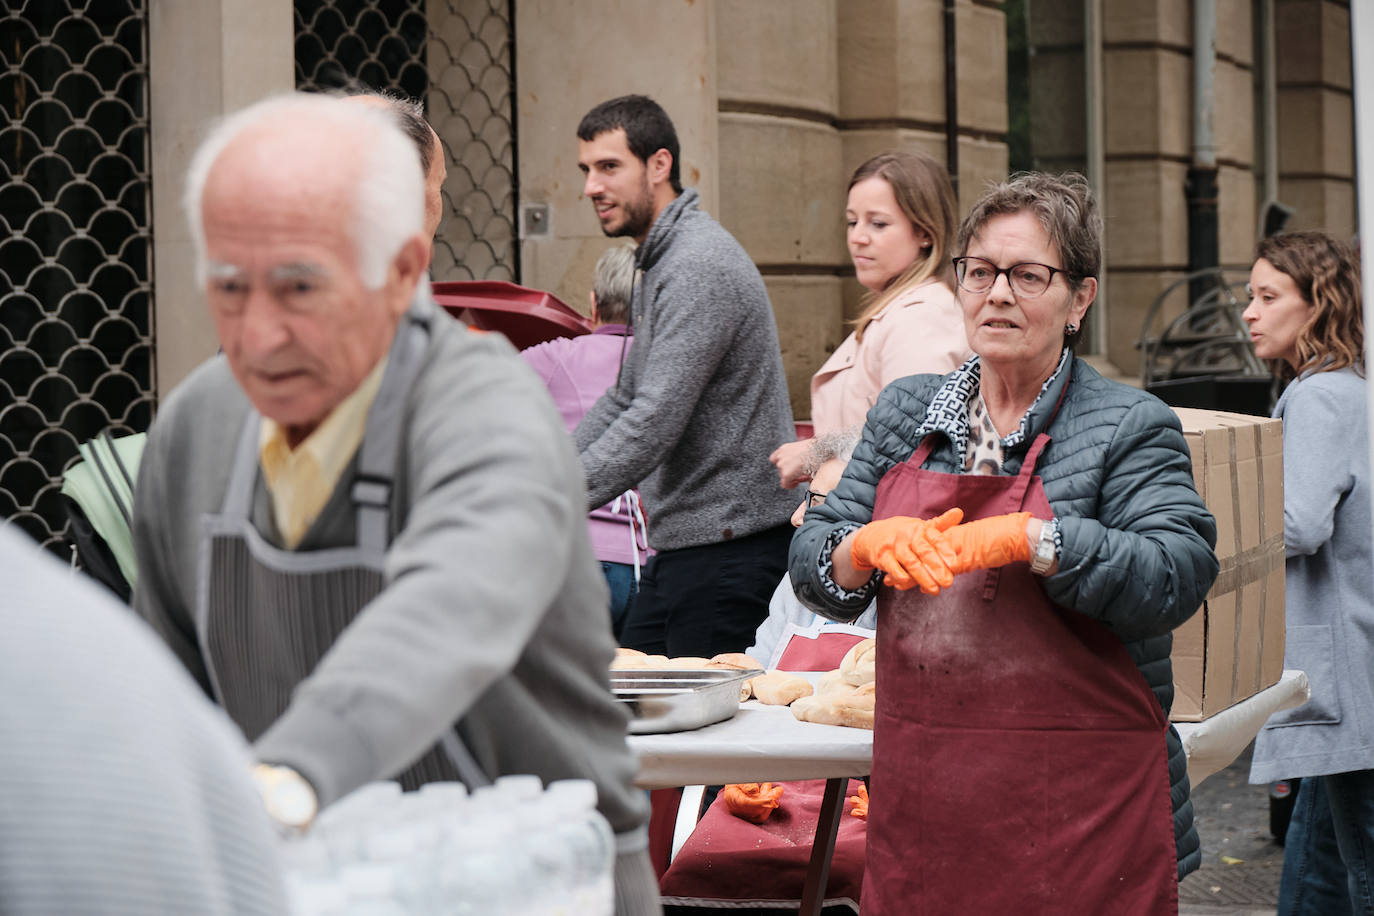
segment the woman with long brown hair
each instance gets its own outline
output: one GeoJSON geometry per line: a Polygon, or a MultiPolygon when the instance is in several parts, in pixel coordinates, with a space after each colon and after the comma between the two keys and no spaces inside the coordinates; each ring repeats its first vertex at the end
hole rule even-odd
{"type": "Polygon", "coordinates": [[[1274,715],[1257,737],[1250,780],[1261,784],[1284,778],[1302,778],[1287,836],[1278,912],[1283,916],[1374,912],[1374,654],[1374,554],[1371,550],[1370,461],[1360,271],[1351,247],[1321,232],[1296,232],[1261,240],[1250,278],[1251,301],[1243,314],[1258,356],[1272,361],[1277,375],[1290,381],[1273,412],[1284,426],[1284,532],[1286,557],[1286,667],[1306,671],[1312,696],[1305,705],[1274,715]]]}
{"type": "MultiPolygon", "coordinates": [[[[858,282],[868,290],[852,332],[811,379],[811,419],[817,436],[859,428],[883,387],[898,378],[921,373],[945,374],[959,367],[970,354],[961,314],[953,293],[952,247],[956,223],[954,194],[945,168],[928,155],[892,150],[870,158],[855,171],[849,182],[846,212],[847,242],[858,282]]],[[[808,479],[803,469],[807,445],[801,441],[783,444],[770,456],[786,488],[808,479]]]]}

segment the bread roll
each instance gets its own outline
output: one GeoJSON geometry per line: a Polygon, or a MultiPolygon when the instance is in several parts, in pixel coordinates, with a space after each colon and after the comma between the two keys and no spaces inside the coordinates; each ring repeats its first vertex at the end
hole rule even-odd
{"type": "Polygon", "coordinates": [[[870,638],[857,643],[843,658],[839,668],[845,680],[852,685],[857,686],[874,681],[876,676],[876,639],[870,638]]]}
{"type": "Polygon", "coordinates": [[[719,654],[711,658],[707,667],[714,668],[736,670],[762,670],[763,666],[745,653],[733,652],[719,654]]]}
{"type": "Polygon", "coordinates": [[[815,692],[817,696],[834,693],[845,693],[852,692],[854,687],[845,680],[842,672],[837,669],[824,673],[818,680],[815,687],[815,692]]]}
{"type": "Polygon", "coordinates": [[[641,653],[637,655],[631,654],[617,656],[610,665],[610,670],[651,669],[663,669],[670,668],[670,659],[662,655],[646,655],[641,653]]]}
{"type": "Polygon", "coordinates": [[[874,698],[871,693],[866,695],[835,695],[802,697],[791,705],[792,714],[800,721],[872,730],[874,718],[874,698]]]}
{"type": "Polygon", "coordinates": [[[785,672],[771,671],[758,676],[749,681],[753,696],[763,703],[769,705],[788,705],[799,698],[811,695],[814,691],[809,681],[799,676],[785,672]]]}
{"type": "Polygon", "coordinates": [[[678,657],[671,657],[667,659],[666,663],[663,667],[674,670],[694,670],[707,668],[710,664],[710,660],[703,657],[693,657],[682,656],[678,657]]]}

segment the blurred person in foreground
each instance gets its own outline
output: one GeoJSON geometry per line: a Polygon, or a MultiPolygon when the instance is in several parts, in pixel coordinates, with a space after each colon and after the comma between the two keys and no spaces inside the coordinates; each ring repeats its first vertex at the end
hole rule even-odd
{"type": "MultiPolygon", "coordinates": [[[[954,193],[944,166],[927,156],[916,152],[894,151],[879,154],[859,166],[850,179],[845,214],[847,242],[858,282],[868,291],[852,331],[811,379],[811,419],[816,435],[858,430],[883,388],[896,379],[918,373],[944,374],[960,366],[970,354],[962,315],[953,293],[954,280],[951,255],[957,223],[954,193]]],[[[785,488],[807,480],[803,464],[808,451],[806,439],[782,444],[770,457],[785,488]]]]}
{"type": "Polygon", "coordinates": [[[1250,301],[1243,314],[1257,355],[1272,362],[1276,374],[1288,383],[1272,414],[1283,421],[1286,612],[1285,668],[1306,671],[1312,689],[1307,704],[1272,715],[1256,739],[1250,779],[1257,784],[1301,777],[1286,841],[1278,911],[1281,916],[1330,916],[1374,913],[1374,573],[1370,505],[1371,481],[1360,268],[1351,247],[1321,232],[1293,232],[1261,240],[1250,276],[1250,301]]]}
{"type": "Polygon", "coordinates": [[[575,431],[593,509],[637,485],[643,497],[651,545],[657,552],[646,567],[622,632],[623,645],[653,654],[706,657],[744,649],[767,613],[769,595],[785,570],[794,495],[781,487],[767,455],[795,434],[775,322],[763,279],[741,244],[700,207],[698,191],[681,186],[678,137],[668,114],[650,98],[633,94],[603,102],[588,112],[578,125],[579,167],[584,175],[584,191],[607,237],[632,237],[637,243],[635,267],[641,272],[629,313],[635,340],[612,387],[590,410],[575,431]]]}
{"type": "MultiPolygon", "coordinates": [[[[615,382],[625,355],[632,343],[632,333],[627,324],[634,283],[634,255],[632,247],[620,245],[606,250],[596,262],[591,300],[592,333],[574,337],[553,339],[522,350],[521,355],[546,384],[570,434],[588,410],[615,382]]],[[[628,609],[638,590],[642,564],[650,554],[646,528],[637,490],[630,489],[589,513],[588,524],[594,552],[610,589],[610,613],[614,635],[619,637],[628,609]]]]}
{"type": "Polygon", "coordinates": [[[192,157],[186,199],[201,281],[223,353],[200,367],[164,402],[151,429],[135,497],[134,530],[139,576],[133,604],[252,741],[268,811],[289,827],[308,824],[315,811],[371,780],[395,778],[407,789],[435,780],[462,780],[470,787],[511,772],[596,781],[600,810],[618,835],[615,880],[619,913],[655,912],[659,906],[642,827],[648,807],[631,783],[636,766],[625,739],[628,715],[608,691],[606,670],[615,649],[604,618],[608,591],[589,549],[582,471],[546,390],[502,338],[469,333],[435,306],[424,278],[423,177],[413,147],[386,112],[325,97],[291,94],[252,105],[219,123],[192,157]],[[284,785],[292,792],[288,811],[272,806],[284,785]]]}
{"type": "Polygon", "coordinates": [[[7,700],[0,704],[0,911],[15,916],[47,914],[180,913],[277,916],[288,912],[274,833],[249,776],[250,755],[238,730],[203,695],[163,645],[106,590],[48,556],[12,526],[0,527],[0,629],[0,692],[7,700]]]}
{"type": "Polygon", "coordinates": [[[1070,901],[1075,912],[1153,915],[1177,911],[1177,881],[1200,863],[1184,751],[1167,717],[1172,700],[1171,631],[1196,611],[1217,573],[1214,521],[1194,488],[1189,453],[1176,416],[1154,396],[1104,379],[1070,349],[1098,287],[1102,222],[1084,179],[1027,173],[993,187],[975,204],[960,231],[954,268],[973,357],[951,375],[902,378],[882,392],[844,476],[823,504],[809,510],[791,548],[791,575],[798,597],[824,615],[847,620],[877,594],[879,646],[870,822],[863,896],[865,914],[908,913],[914,900],[927,912],[1058,913],[1070,901]]]}

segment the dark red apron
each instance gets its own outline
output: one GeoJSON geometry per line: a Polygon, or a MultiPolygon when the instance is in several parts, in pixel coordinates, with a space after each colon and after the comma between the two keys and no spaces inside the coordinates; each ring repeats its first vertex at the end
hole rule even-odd
{"type": "MultiPolygon", "coordinates": [[[[1097,622],[1052,605],[1026,563],[1015,563],[994,571],[966,573],[936,596],[881,587],[874,756],[863,914],[1163,914],[1177,911],[1176,861],[1165,740],[1166,716],[1121,641],[1097,622]]],[[[958,505],[969,520],[1024,510],[1044,520],[1053,516],[1034,465],[1050,438],[1042,433],[1033,444],[1017,477],[958,475],[922,470],[935,440],[928,436],[909,461],[886,474],[877,488],[874,519],[905,515],[929,518],[958,505]]]]}

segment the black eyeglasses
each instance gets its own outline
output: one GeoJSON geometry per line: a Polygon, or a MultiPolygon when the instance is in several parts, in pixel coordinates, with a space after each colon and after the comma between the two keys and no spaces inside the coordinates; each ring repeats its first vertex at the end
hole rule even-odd
{"type": "Polygon", "coordinates": [[[827,493],[818,492],[808,489],[806,493],[808,508],[814,507],[824,503],[827,493]]]}
{"type": "Polygon", "coordinates": [[[1001,269],[988,260],[977,257],[960,257],[953,259],[958,286],[966,291],[977,294],[986,292],[993,287],[999,275],[1005,274],[1012,289],[1017,295],[1030,298],[1040,295],[1047,289],[1056,273],[1067,273],[1061,269],[1034,262],[1020,262],[1001,269]]]}

